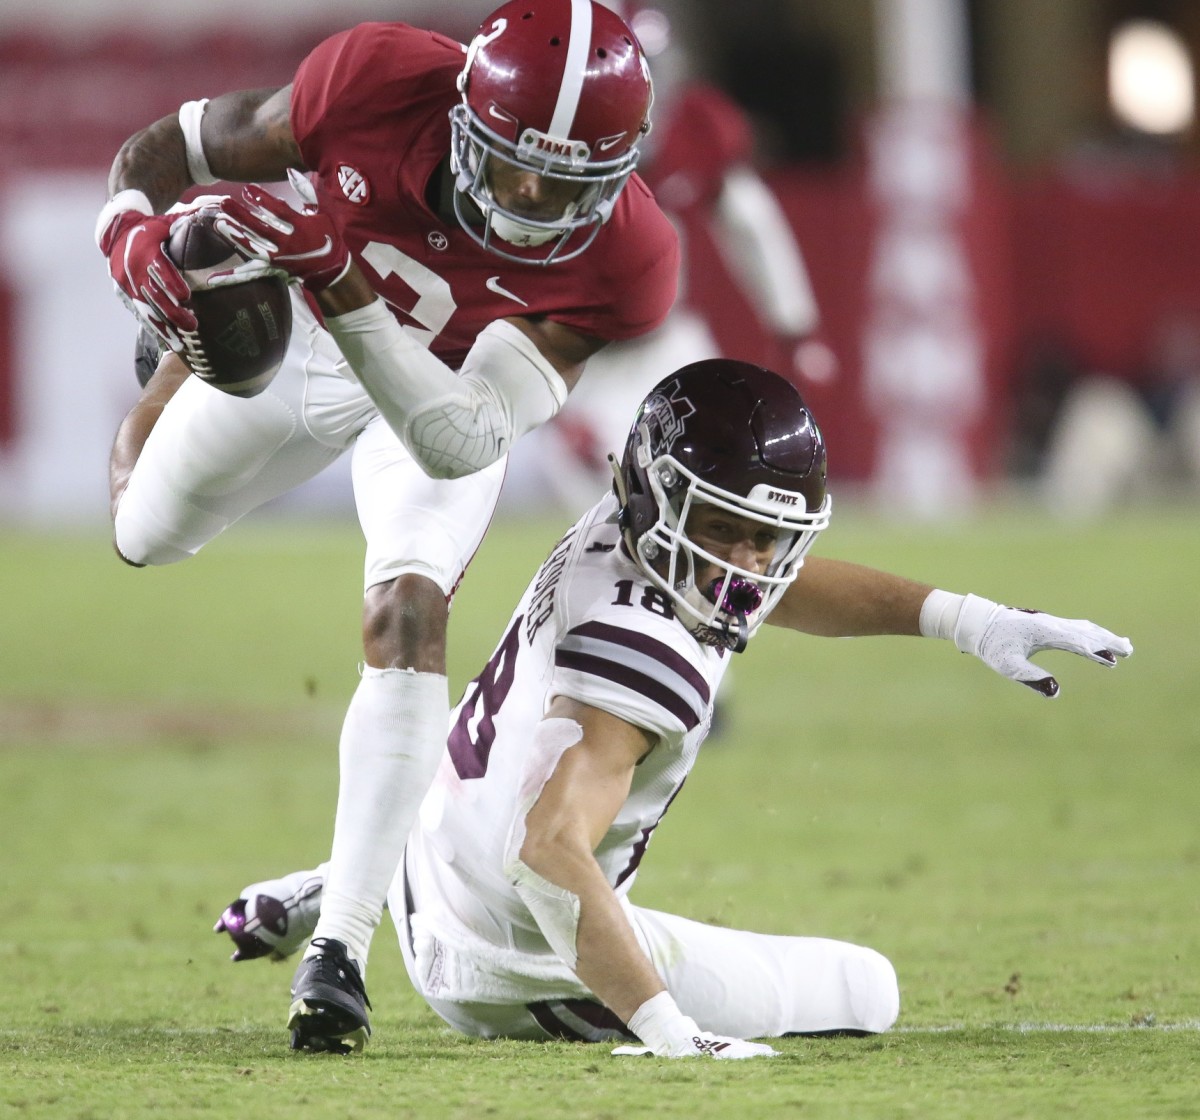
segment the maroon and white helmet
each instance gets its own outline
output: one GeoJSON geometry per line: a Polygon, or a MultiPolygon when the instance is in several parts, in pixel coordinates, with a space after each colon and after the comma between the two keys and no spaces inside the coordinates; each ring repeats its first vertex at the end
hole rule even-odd
{"type": "Polygon", "coordinates": [[[585,250],[610,215],[616,200],[638,162],[638,141],[649,131],[652,88],[647,60],[632,31],[616,13],[594,0],[512,0],[487,17],[471,44],[457,84],[463,99],[451,112],[455,212],[461,225],[479,244],[508,259],[541,264],[570,259],[585,250]],[[498,161],[548,178],[583,185],[582,193],[555,220],[536,220],[497,206],[488,183],[489,166],[498,161]],[[540,256],[508,252],[497,241],[524,248],[548,246],[540,256]],[[472,220],[463,200],[469,199],[483,219],[482,230],[472,220]]]}
{"type": "Polygon", "coordinates": [[[804,557],[830,519],[831,501],[826,490],[826,453],[823,437],[797,389],[783,377],[750,363],[713,358],[685,366],[659,383],[642,402],[617,469],[619,521],[628,549],[648,578],[671,598],[680,621],[702,642],[740,652],[797,576],[804,557]],[[702,502],[779,530],[774,557],[763,574],[740,568],[704,550],[687,536],[689,512],[702,502]],[[697,558],[722,574],[702,587],[696,585],[697,558]]]}

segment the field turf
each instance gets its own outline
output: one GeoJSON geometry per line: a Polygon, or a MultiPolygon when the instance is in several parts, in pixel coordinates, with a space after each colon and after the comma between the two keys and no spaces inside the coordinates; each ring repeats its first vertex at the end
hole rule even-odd
{"type": "MultiPolygon", "coordinates": [[[[251,520],[183,566],[137,573],[117,563],[101,533],[49,537],[8,529],[0,537],[0,982],[0,1116],[88,1120],[249,1116],[269,1120],[351,1118],[710,1117],[1126,1118],[1200,1116],[1200,653],[1200,520],[1191,506],[1123,514],[1086,527],[1057,523],[1008,505],[953,528],[896,526],[841,508],[818,550],[1008,602],[1096,620],[1133,639],[1136,655],[1113,672],[1060,653],[1041,658],[1060,675],[1062,697],[1049,703],[939,642],[891,638],[832,641],[767,631],[737,664],[723,724],[654,841],[634,895],[637,902],[727,924],[852,939],[879,948],[898,968],[904,1006],[895,1031],[875,1039],[781,1041],[782,1058],[750,1063],[619,1061],[598,1045],[489,1043],[453,1036],[410,991],[387,919],[376,940],[369,975],[376,1035],[364,1055],[347,1059],[288,1053],[283,1025],[291,965],[229,964],[227,943],[209,930],[243,884],[317,862],[327,853],[336,791],[336,734],[359,659],[360,540],[354,524],[251,520]]],[[[484,661],[530,571],[556,537],[556,524],[498,523],[461,592],[452,627],[452,692],[484,661]]]]}

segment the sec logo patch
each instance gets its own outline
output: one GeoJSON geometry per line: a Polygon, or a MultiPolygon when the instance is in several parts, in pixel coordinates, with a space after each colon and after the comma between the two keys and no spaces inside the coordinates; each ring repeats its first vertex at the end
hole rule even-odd
{"type": "Polygon", "coordinates": [[[371,194],[370,185],[362,173],[352,166],[347,164],[343,164],[338,167],[337,175],[340,187],[345,197],[352,203],[356,205],[364,205],[370,200],[371,194]]]}

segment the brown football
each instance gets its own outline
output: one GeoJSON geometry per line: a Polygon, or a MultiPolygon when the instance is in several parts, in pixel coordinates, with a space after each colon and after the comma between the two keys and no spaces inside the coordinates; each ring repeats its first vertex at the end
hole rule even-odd
{"type": "Polygon", "coordinates": [[[233,396],[250,397],[262,392],[276,374],[288,347],[292,323],[292,309],[286,280],[281,275],[265,275],[218,287],[207,286],[211,274],[233,268],[246,259],[215,231],[212,223],[219,212],[209,206],[193,212],[175,226],[165,248],[168,256],[181,272],[193,292],[187,304],[198,320],[197,330],[183,333],[184,359],[197,377],[233,396]]]}

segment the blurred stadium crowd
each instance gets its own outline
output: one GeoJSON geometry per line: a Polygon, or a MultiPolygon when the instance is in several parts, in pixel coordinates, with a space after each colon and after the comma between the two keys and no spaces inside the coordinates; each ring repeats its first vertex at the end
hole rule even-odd
{"type": "MultiPolygon", "coordinates": [[[[635,23],[656,68],[658,133],[647,149],[647,177],[680,150],[669,208],[687,244],[686,308],[705,331],[704,346],[794,375],[827,432],[834,489],[862,486],[890,511],[925,518],[953,516],[999,484],[1026,482],[1059,514],[1096,515],[1140,493],[1194,493],[1200,465],[1200,173],[1195,158],[1195,65],[1200,44],[1200,7],[1170,0],[1075,0],[1059,5],[993,0],[751,0],[733,7],[709,0],[618,3],[635,23]],[[799,332],[785,326],[739,277],[737,257],[700,175],[718,144],[711,116],[673,111],[696,82],[718,92],[744,114],[744,161],[756,166],[800,248],[818,315],[799,332]],[[1023,17],[1028,38],[1071,47],[1058,61],[1064,89],[1045,88],[1045,73],[1027,75],[1047,101],[1075,96],[1073,127],[1039,146],[1020,130],[1029,96],[1011,92],[1000,59],[1023,17]]],[[[105,465],[112,433],[137,393],[130,362],[136,326],[112,294],[92,233],[112,156],[130,131],[194,98],[233,88],[285,83],[309,47],[330,31],[365,18],[402,18],[467,39],[492,2],[353,1],[337,7],[273,0],[247,14],[224,0],[157,8],[130,0],[10,1],[0,15],[0,410],[0,519],[53,525],[101,523],[107,512],[105,465]]],[[[555,427],[558,450],[592,464],[598,456],[586,394],[555,427]]],[[[548,480],[517,454],[508,504],[540,500],[548,480]]],[[[350,501],[335,472],[291,502],[312,511],[350,501]]]]}

